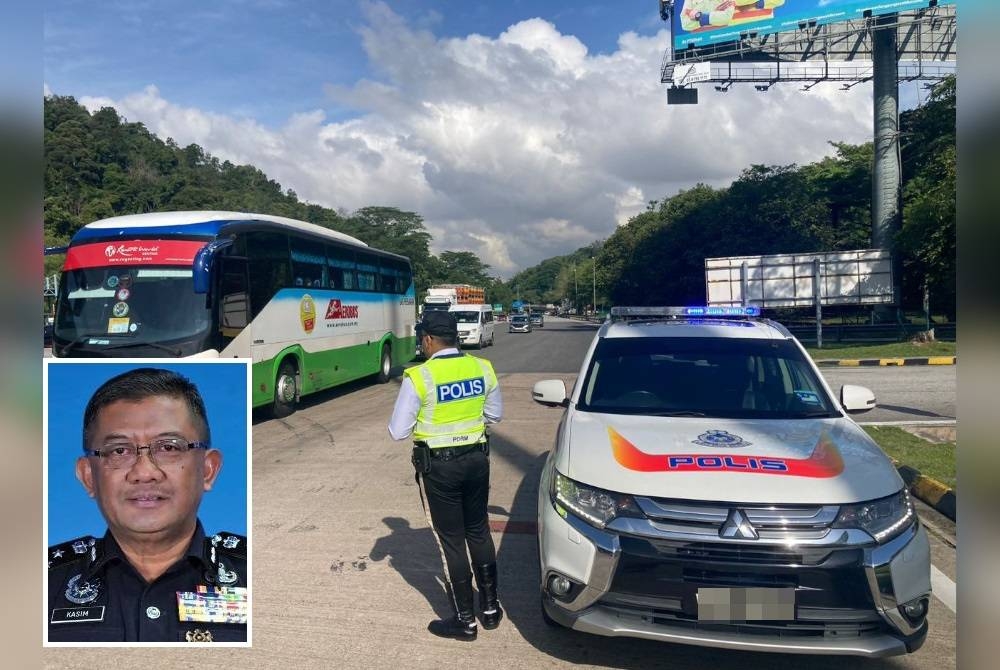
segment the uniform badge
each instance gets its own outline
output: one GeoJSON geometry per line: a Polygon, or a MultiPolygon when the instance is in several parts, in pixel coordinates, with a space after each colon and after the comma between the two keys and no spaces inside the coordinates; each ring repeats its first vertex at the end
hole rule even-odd
{"type": "Polygon", "coordinates": [[[234,571],[226,570],[224,563],[220,561],[218,564],[216,574],[216,582],[219,584],[232,584],[238,582],[238,574],[234,571]]]}
{"type": "Polygon", "coordinates": [[[745,441],[742,437],[727,432],[723,430],[710,430],[699,435],[697,439],[692,441],[695,444],[712,447],[741,447],[750,446],[752,443],[745,441]]]}
{"type": "Polygon", "coordinates": [[[74,541],[72,544],[73,551],[77,554],[85,554],[90,547],[94,546],[95,542],[95,538],[90,538],[86,540],[83,539],[74,541]]]}
{"type": "Polygon", "coordinates": [[[233,549],[237,547],[239,543],[239,538],[235,536],[226,536],[223,540],[223,547],[229,549],[233,549]]]}
{"type": "Polygon", "coordinates": [[[212,642],[213,638],[210,631],[203,631],[199,629],[195,629],[186,632],[185,637],[188,642],[212,642]]]}
{"type": "Polygon", "coordinates": [[[77,574],[69,580],[65,593],[66,599],[76,604],[84,604],[92,602],[97,599],[101,585],[101,581],[98,577],[88,581],[81,582],[82,574],[77,574]]]}

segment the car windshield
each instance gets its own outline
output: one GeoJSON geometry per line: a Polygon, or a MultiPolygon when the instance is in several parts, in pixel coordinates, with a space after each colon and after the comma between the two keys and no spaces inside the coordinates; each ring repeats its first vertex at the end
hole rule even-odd
{"type": "Polygon", "coordinates": [[[585,376],[579,409],[593,412],[666,416],[702,416],[726,418],[766,418],[799,419],[839,416],[838,410],[798,348],[790,341],[726,338],[641,337],[602,339],[596,348],[585,376]]]}
{"type": "Polygon", "coordinates": [[[522,324],[528,321],[528,317],[524,316],[515,315],[515,316],[510,317],[510,321],[515,324],[521,323],[522,324]]]}
{"type": "Polygon", "coordinates": [[[65,272],[60,285],[55,337],[63,341],[76,341],[87,336],[100,337],[112,343],[156,343],[187,337],[207,330],[211,322],[205,295],[194,294],[191,268],[172,267],[116,267],[110,268],[80,268],[65,272]]]}
{"type": "Polygon", "coordinates": [[[453,314],[457,323],[471,324],[475,324],[479,322],[479,312],[469,311],[454,311],[453,314]]]}

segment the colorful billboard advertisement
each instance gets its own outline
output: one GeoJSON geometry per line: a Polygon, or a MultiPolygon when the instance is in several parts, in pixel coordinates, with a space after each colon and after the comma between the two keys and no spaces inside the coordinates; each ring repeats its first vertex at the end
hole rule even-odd
{"type": "MultiPolygon", "coordinates": [[[[873,16],[916,10],[929,7],[929,0],[676,0],[671,23],[674,52],[690,47],[705,47],[738,40],[743,32],[754,31],[759,35],[796,30],[801,23],[814,22],[817,26],[862,18],[869,10],[873,16]]],[[[938,5],[955,4],[956,0],[939,0],[938,5]]]]}

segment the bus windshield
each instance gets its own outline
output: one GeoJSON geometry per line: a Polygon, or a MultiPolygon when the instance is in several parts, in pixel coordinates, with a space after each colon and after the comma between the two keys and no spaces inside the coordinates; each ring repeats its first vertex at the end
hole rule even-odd
{"type": "Polygon", "coordinates": [[[193,293],[191,268],[180,267],[144,267],[125,266],[78,268],[64,272],[59,290],[59,306],[54,331],[55,340],[64,346],[87,344],[101,344],[107,349],[119,344],[129,347],[188,339],[208,331],[212,314],[206,306],[206,296],[193,293]]]}

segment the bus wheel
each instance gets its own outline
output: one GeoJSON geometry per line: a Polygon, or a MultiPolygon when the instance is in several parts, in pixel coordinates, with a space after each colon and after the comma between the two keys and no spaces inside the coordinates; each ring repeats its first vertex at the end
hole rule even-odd
{"type": "Polygon", "coordinates": [[[292,362],[285,360],[281,365],[275,381],[275,391],[272,406],[272,415],[276,418],[281,418],[289,416],[294,412],[297,392],[296,369],[292,362]]]}
{"type": "Polygon", "coordinates": [[[378,383],[385,383],[389,381],[392,364],[391,363],[391,346],[387,344],[382,349],[379,371],[377,377],[378,383]]]}

